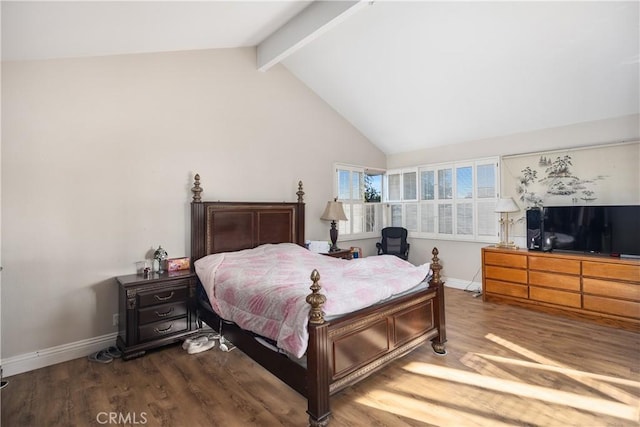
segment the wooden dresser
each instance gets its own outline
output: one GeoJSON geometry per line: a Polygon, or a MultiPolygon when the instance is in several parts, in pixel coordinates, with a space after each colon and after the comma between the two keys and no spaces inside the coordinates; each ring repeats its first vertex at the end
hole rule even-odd
{"type": "Polygon", "coordinates": [[[547,312],[595,321],[617,327],[640,331],[640,261],[592,255],[549,253],[488,247],[482,249],[483,289],[483,301],[510,303],[547,312]]]}

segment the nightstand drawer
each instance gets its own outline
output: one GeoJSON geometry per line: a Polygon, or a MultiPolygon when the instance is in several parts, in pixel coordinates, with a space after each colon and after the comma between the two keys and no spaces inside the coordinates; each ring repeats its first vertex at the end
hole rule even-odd
{"type": "Polygon", "coordinates": [[[321,254],[323,255],[332,257],[337,258],[345,259],[346,260],[350,260],[353,258],[351,250],[350,250],[344,249],[346,250],[341,250],[333,252],[323,253],[321,254]]]}
{"type": "Polygon", "coordinates": [[[138,321],[140,325],[164,320],[177,317],[184,316],[187,314],[188,310],[186,300],[172,304],[166,304],[154,306],[139,310],[139,316],[138,321]]]}
{"type": "Polygon", "coordinates": [[[143,307],[180,301],[188,298],[188,291],[187,285],[186,281],[184,286],[161,289],[148,292],[141,292],[139,295],[139,306],[143,307]]]}
{"type": "Polygon", "coordinates": [[[141,342],[153,340],[169,335],[170,335],[188,330],[188,320],[186,316],[184,317],[167,321],[154,323],[139,327],[139,341],[141,342]]]}

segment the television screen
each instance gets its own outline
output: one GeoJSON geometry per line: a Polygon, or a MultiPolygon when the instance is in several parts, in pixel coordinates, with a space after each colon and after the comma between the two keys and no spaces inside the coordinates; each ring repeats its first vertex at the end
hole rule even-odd
{"type": "Polygon", "coordinates": [[[615,206],[610,212],[611,221],[613,225],[612,230],[612,244],[611,253],[623,255],[631,255],[640,256],[640,206],[615,206]]]}
{"type": "Polygon", "coordinates": [[[622,255],[640,255],[640,206],[563,206],[559,207],[544,207],[543,212],[542,230],[545,242],[550,238],[553,242],[553,249],[557,250],[622,255]]]}

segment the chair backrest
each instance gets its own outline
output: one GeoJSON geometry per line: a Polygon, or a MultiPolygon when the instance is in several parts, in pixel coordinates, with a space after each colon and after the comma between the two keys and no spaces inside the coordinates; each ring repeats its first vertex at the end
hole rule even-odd
{"type": "Polygon", "coordinates": [[[402,227],[387,227],[381,230],[382,236],[381,244],[383,253],[395,255],[405,255],[407,251],[407,240],[408,230],[402,227]]]}

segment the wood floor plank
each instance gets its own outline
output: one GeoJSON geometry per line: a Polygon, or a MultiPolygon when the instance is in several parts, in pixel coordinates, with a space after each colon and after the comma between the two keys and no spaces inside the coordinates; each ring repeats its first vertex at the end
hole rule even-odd
{"type": "MultiPolygon", "coordinates": [[[[421,347],[362,382],[339,393],[331,398],[333,426],[514,426],[637,426],[640,422],[640,334],[510,306],[486,303],[462,291],[447,288],[447,355],[437,356],[428,345],[421,347]]],[[[130,417],[117,425],[178,426],[303,426],[307,424],[306,401],[237,349],[227,353],[216,349],[190,356],[177,345],[149,352],[146,356],[126,362],[120,360],[104,365],[80,359],[10,377],[9,386],[0,391],[2,426],[101,426],[97,414],[115,412],[130,417]]]]}

